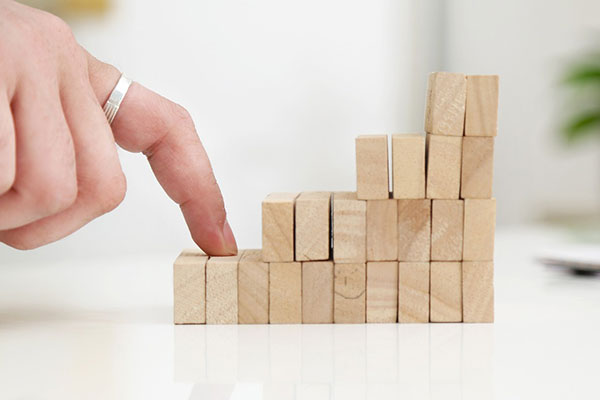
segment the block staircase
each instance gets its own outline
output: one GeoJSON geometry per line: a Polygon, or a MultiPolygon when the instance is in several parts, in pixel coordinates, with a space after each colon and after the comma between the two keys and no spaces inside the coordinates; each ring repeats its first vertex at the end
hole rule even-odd
{"type": "Polygon", "coordinates": [[[492,194],[494,140],[497,133],[498,76],[436,72],[429,75],[424,134],[400,134],[391,136],[391,164],[388,159],[388,135],[359,136],[356,140],[357,192],[334,192],[272,193],[262,203],[262,250],[241,250],[236,257],[210,257],[197,250],[184,250],[174,262],[174,323],[179,324],[420,323],[435,322],[494,322],[493,260],[496,204],[492,194]],[[392,190],[388,187],[391,168],[392,190]]]}

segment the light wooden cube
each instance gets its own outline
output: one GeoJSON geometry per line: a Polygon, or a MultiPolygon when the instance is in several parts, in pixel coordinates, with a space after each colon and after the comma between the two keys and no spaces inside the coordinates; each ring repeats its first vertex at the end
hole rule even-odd
{"type": "Polygon", "coordinates": [[[399,284],[398,291],[398,322],[403,323],[425,323],[429,322],[430,277],[430,266],[429,262],[399,262],[399,267],[398,280],[399,284]]]}
{"type": "Polygon", "coordinates": [[[367,261],[389,261],[397,259],[398,249],[398,226],[397,219],[398,205],[396,200],[390,199],[384,200],[367,200],[366,219],[366,231],[367,261]]]}
{"type": "Polygon", "coordinates": [[[430,322],[462,322],[462,269],[461,262],[431,262],[430,267],[430,322]]]}
{"type": "Polygon", "coordinates": [[[205,273],[208,256],[199,251],[190,251],[184,250],[175,261],[173,267],[174,299],[174,324],[203,324],[206,322],[205,273]]]}
{"type": "Polygon", "coordinates": [[[330,257],[330,216],[331,192],[304,192],[297,197],[295,205],[295,247],[296,261],[319,260],[328,260],[330,257]]]}
{"type": "Polygon", "coordinates": [[[388,140],[387,135],[362,135],[356,138],[356,159],[357,181],[357,195],[358,199],[389,199],[388,147],[388,140]]]}
{"type": "Polygon", "coordinates": [[[366,318],[368,323],[393,323],[397,322],[398,300],[398,262],[384,261],[386,262],[367,262],[367,313],[366,318]]]}
{"type": "Polygon", "coordinates": [[[364,323],[366,320],[366,263],[335,263],[334,267],[335,275],[334,286],[335,290],[334,303],[334,323],[364,323]]]}
{"type": "Polygon", "coordinates": [[[432,228],[431,251],[431,260],[436,261],[461,261],[463,249],[463,232],[464,204],[463,200],[432,200],[432,228]]]}
{"type": "Polygon", "coordinates": [[[495,222],[496,216],[496,203],[495,199],[466,199],[464,202],[464,227],[463,250],[463,260],[468,261],[493,261],[494,255],[495,222]]]}
{"type": "Polygon", "coordinates": [[[341,263],[366,262],[366,201],[357,199],[356,193],[350,192],[338,192],[333,194],[333,258],[336,263],[341,263]]]}
{"type": "Polygon", "coordinates": [[[392,138],[392,184],[393,198],[398,199],[420,199],[425,198],[425,136],[421,134],[394,134],[392,138]]]}
{"type": "Polygon", "coordinates": [[[418,199],[414,200],[402,199],[398,201],[398,261],[430,261],[431,224],[431,200],[427,199],[418,199]]]}
{"type": "Polygon", "coordinates": [[[271,324],[298,324],[302,323],[302,270],[300,262],[272,262],[269,266],[269,276],[270,280],[269,289],[270,296],[269,303],[269,319],[271,324]]]}
{"type": "Polygon", "coordinates": [[[215,257],[210,257],[207,262],[206,267],[206,324],[237,324],[238,320],[238,264],[243,252],[239,252],[237,256],[215,257]]]}
{"type": "Polygon", "coordinates": [[[490,323],[494,321],[494,294],[493,273],[494,265],[492,261],[464,261],[462,274],[463,304],[463,322],[482,323],[490,323]]]}
{"type": "Polygon", "coordinates": [[[334,319],[334,269],[333,262],[327,261],[315,261],[311,262],[302,262],[302,323],[314,324],[321,323],[333,323],[334,319]]]}
{"type": "Polygon", "coordinates": [[[427,177],[426,192],[427,198],[434,199],[458,199],[460,192],[461,170],[462,146],[462,137],[443,136],[435,135],[427,135],[427,177]]]}
{"type": "Polygon", "coordinates": [[[262,253],[263,261],[276,262],[294,261],[294,204],[298,193],[271,193],[262,201],[262,253]]]}
{"type": "Polygon", "coordinates": [[[467,81],[464,74],[443,72],[434,72],[429,75],[427,94],[427,98],[425,122],[425,132],[437,135],[463,136],[465,115],[465,111],[467,92],[467,81]]]}
{"type": "Polygon", "coordinates": [[[465,121],[465,136],[497,136],[499,79],[498,75],[469,75],[467,79],[466,114],[465,121]]]}
{"type": "Polygon", "coordinates": [[[269,264],[262,261],[262,257],[261,250],[245,250],[239,262],[238,269],[238,322],[241,324],[269,324],[269,264]]]}
{"type": "Polygon", "coordinates": [[[481,198],[488,199],[492,197],[493,175],[494,143],[495,138],[491,137],[463,137],[463,144],[462,166],[461,181],[461,198],[481,198]]]}

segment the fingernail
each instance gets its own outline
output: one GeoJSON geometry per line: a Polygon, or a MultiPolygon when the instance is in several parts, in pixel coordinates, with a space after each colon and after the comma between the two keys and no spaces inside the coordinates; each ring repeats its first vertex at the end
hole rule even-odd
{"type": "Polygon", "coordinates": [[[233,233],[228,221],[225,221],[223,228],[224,247],[227,252],[231,255],[236,255],[238,251],[237,244],[233,233]]]}

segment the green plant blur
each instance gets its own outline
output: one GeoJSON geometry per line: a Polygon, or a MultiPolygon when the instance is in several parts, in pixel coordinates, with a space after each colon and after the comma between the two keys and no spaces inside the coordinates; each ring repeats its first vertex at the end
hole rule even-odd
{"type": "Polygon", "coordinates": [[[573,143],[587,137],[595,137],[600,138],[600,52],[596,52],[579,59],[569,67],[563,79],[563,84],[571,93],[571,98],[568,105],[570,115],[567,119],[563,127],[562,132],[564,139],[569,143],[573,143]]]}

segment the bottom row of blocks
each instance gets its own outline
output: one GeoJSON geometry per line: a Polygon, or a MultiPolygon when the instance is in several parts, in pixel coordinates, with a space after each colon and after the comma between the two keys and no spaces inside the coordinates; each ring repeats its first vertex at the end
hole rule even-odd
{"type": "Polygon", "coordinates": [[[199,252],[184,251],[174,263],[174,319],[176,324],[237,324],[356,323],[493,322],[494,316],[493,261],[435,262],[400,262],[334,263],[330,261],[300,262],[262,262],[260,250],[246,250],[234,257],[209,257],[199,252]]]}

